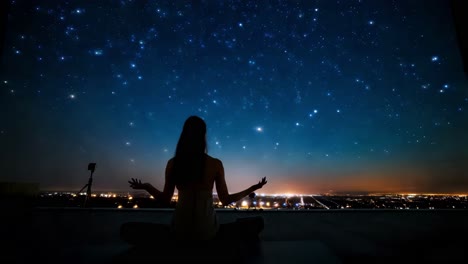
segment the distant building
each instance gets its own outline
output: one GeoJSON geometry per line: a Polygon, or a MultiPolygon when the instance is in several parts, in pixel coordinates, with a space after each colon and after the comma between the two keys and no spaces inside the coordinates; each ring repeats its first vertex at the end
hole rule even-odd
{"type": "Polygon", "coordinates": [[[0,182],[0,196],[3,197],[35,197],[38,195],[39,191],[39,183],[32,183],[12,182],[0,182]]]}
{"type": "Polygon", "coordinates": [[[0,182],[0,205],[4,208],[25,208],[29,207],[34,206],[37,197],[39,193],[39,183],[31,183],[9,182],[0,182]]]}

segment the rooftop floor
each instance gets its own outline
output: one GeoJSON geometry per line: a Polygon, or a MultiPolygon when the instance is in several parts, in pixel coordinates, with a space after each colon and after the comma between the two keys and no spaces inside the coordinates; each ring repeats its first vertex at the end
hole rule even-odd
{"type": "Polygon", "coordinates": [[[25,263],[33,260],[45,263],[121,263],[154,261],[160,263],[197,260],[218,262],[267,263],[384,263],[404,262],[433,263],[468,263],[468,240],[468,210],[318,210],[290,211],[286,210],[272,211],[240,211],[221,209],[217,210],[220,222],[230,222],[239,217],[256,216],[261,215],[265,221],[265,228],[261,235],[261,241],[257,244],[245,245],[200,244],[182,248],[174,245],[163,245],[146,248],[133,248],[119,238],[119,226],[130,221],[169,223],[173,209],[115,209],[25,208],[12,210],[2,218],[2,237],[10,241],[0,257],[1,263],[25,263]]]}

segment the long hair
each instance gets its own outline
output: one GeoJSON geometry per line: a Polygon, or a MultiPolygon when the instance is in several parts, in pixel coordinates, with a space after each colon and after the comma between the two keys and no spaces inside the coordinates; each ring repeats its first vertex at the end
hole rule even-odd
{"type": "Polygon", "coordinates": [[[179,139],[177,145],[174,160],[173,175],[176,184],[183,184],[187,183],[200,182],[203,178],[207,148],[206,139],[206,124],[199,116],[190,116],[185,122],[179,139]]]}

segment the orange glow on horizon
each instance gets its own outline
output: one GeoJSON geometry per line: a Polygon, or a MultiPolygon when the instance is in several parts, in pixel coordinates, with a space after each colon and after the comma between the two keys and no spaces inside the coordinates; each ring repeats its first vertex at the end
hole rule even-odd
{"type": "Polygon", "coordinates": [[[308,176],[296,177],[291,176],[285,177],[278,177],[282,180],[269,179],[268,184],[261,189],[262,193],[310,194],[329,193],[327,194],[340,193],[373,193],[410,194],[418,195],[423,194],[442,195],[446,194],[451,195],[465,196],[468,192],[468,190],[459,190],[443,189],[437,190],[438,185],[433,179],[428,176],[423,176],[423,172],[401,169],[401,171],[393,171],[383,170],[384,172],[378,175],[368,172],[368,174],[339,176],[335,175],[325,175],[318,177],[306,177],[308,176]]]}
{"type": "MultiPolygon", "coordinates": [[[[372,195],[379,194],[422,195],[445,195],[468,196],[468,186],[464,185],[465,181],[455,186],[450,185],[455,176],[448,176],[444,178],[435,178],[423,167],[412,167],[408,165],[396,164],[391,166],[380,166],[365,168],[359,171],[352,171],[345,173],[334,171],[322,171],[312,172],[308,171],[296,172],[292,171],[288,172],[280,171],[270,176],[252,165],[233,169],[226,169],[226,181],[229,193],[234,193],[242,191],[256,183],[260,180],[262,175],[266,175],[268,183],[262,188],[254,192],[258,195],[284,195],[337,194],[346,194],[359,193],[372,195]],[[259,177],[247,175],[261,175],[259,177]]],[[[164,183],[163,175],[146,179],[158,189],[162,190],[164,183]]],[[[119,191],[128,193],[128,199],[132,200],[133,193],[141,194],[145,192],[131,190],[126,184],[121,184],[119,191]]],[[[215,186],[212,193],[216,194],[215,186]]],[[[105,189],[100,186],[95,189],[105,189]]],[[[449,170],[446,175],[451,175],[449,170]]],[[[109,195],[109,189],[105,192],[109,195]]],[[[69,189],[80,189],[77,187],[69,189]]],[[[94,195],[99,192],[95,190],[94,195]]]]}

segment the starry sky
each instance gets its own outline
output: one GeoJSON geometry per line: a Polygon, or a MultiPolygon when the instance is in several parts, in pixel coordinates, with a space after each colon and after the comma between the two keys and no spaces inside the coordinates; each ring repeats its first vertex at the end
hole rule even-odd
{"type": "Polygon", "coordinates": [[[185,119],[191,115],[198,115],[207,122],[208,154],[223,160],[229,192],[240,191],[267,176],[268,184],[258,192],[271,193],[405,192],[468,193],[468,88],[454,29],[449,1],[317,1],[38,1],[17,1],[10,1],[0,68],[0,151],[1,177],[2,181],[37,182],[43,190],[79,190],[89,179],[88,162],[97,162],[93,188],[105,191],[129,190],[127,179],[136,177],[162,188],[166,161],[172,157],[185,119]]]}

